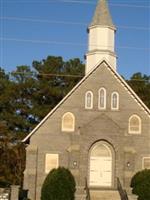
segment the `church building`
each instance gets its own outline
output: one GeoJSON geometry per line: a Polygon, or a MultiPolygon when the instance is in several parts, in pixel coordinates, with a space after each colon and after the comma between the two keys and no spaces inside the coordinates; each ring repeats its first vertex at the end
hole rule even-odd
{"type": "MultiPolygon", "coordinates": [[[[130,181],[134,174],[139,171],[146,168],[150,168],[150,111],[137,95],[117,72],[117,66],[116,61],[117,57],[115,51],[115,36],[116,28],[112,20],[108,7],[107,0],[98,0],[95,12],[91,23],[88,28],[89,40],[88,47],[88,51],[86,55],[86,64],[85,75],[81,81],[57,104],[22,142],[29,142],[26,149],[26,168],[24,174],[24,189],[29,189],[29,198],[33,200],[40,200],[41,190],[42,185],[45,178],[51,169],[61,166],[69,169],[75,177],[76,183],[76,200],[80,200],[84,199],[85,193],[85,180],[87,181],[87,185],[91,194],[91,200],[95,200],[93,195],[95,190],[100,197],[102,190],[107,194],[111,191],[114,192],[114,196],[118,194],[117,187],[119,179],[122,186],[126,190],[129,195],[130,191],[130,181]]],[[[119,197],[114,197],[114,200],[119,200],[119,197]]]]}

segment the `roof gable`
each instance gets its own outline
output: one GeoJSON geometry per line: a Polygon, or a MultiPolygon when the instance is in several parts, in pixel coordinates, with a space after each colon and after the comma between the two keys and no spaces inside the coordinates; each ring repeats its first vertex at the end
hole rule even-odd
{"type": "Polygon", "coordinates": [[[124,88],[130,95],[134,100],[137,104],[138,103],[145,112],[150,118],[150,111],[147,107],[142,101],[135,93],[131,88],[119,74],[111,67],[105,59],[104,59],[98,63],[86,76],[82,78],[82,79],[67,95],[51,110],[45,117],[31,132],[31,133],[22,140],[22,142],[26,142],[42,125],[61,105],[78,89],[83,82],[87,79],[92,76],[92,75],[98,68],[103,66],[107,67],[107,68],[115,78],[124,88]]]}

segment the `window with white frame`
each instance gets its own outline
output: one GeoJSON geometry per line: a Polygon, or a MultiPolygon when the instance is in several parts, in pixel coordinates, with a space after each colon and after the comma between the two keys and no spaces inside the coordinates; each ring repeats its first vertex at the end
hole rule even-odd
{"type": "Polygon", "coordinates": [[[111,96],[111,109],[114,110],[118,110],[119,108],[119,94],[117,92],[113,92],[111,96]]]}
{"type": "Polygon", "coordinates": [[[141,118],[137,115],[133,114],[135,115],[132,115],[129,119],[129,125],[128,129],[129,133],[136,134],[140,134],[141,132],[141,118]]]}
{"type": "Polygon", "coordinates": [[[75,119],[74,115],[70,112],[68,112],[64,114],[62,118],[62,131],[73,132],[75,128],[75,119]]]}
{"type": "Polygon", "coordinates": [[[88,109],[92,109],[93,107],[93,93],[91,91],[87,91],[85,95],[85,108],[88,109]]]}
{"type": "Polygon", "coordinates": [[[101,109],[106,109],[106,89],[104,88],[100,88],[98,94],[98,108],[101,109]]]}
{"type": "Polygon", "coordinates": [[[150,169],[150,157],[143,157],[142,164],[142,168],[145,169],[150,169]]]}
{"type": "Polygon", "coordinates": [[[59,164],[59,155],[57,154],[46,154],[45,159],[45,173],[49,173],[52,169],[57,168],[58,168],[59,164]]]}

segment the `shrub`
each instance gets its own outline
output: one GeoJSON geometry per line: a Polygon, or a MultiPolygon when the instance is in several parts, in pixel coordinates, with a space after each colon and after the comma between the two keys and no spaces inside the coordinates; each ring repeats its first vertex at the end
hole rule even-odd
{"type": "Polygon", "coordinates": [[[47,176],[43,184],[41,192],[41,200],[74,200],[75,188],[75,181],[73,176],[69,170],[64,168],[65,167],[60,167],[57,169],[53,169],[47,176]]]}
{"type": "Polygon", "coordinates": [[[148,169],[144,169],[146,170],[143,170],[139,172],[134,175],[131,181],[131,185],[130,185],[132,188],[132,193],[138,195],[138,200],[149,200],[150,198],[150,170],[148,169]]]}

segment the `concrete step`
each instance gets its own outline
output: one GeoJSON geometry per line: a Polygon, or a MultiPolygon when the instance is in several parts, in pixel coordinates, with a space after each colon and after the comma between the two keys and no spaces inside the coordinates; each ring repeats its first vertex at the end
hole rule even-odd
{"type": "Polygon", "coordinates": [[[121,200],[120,196],[118,191],[112,190],[114,191],[110,190],[90,190],[90,192],[91,200],[121,200]]]}

